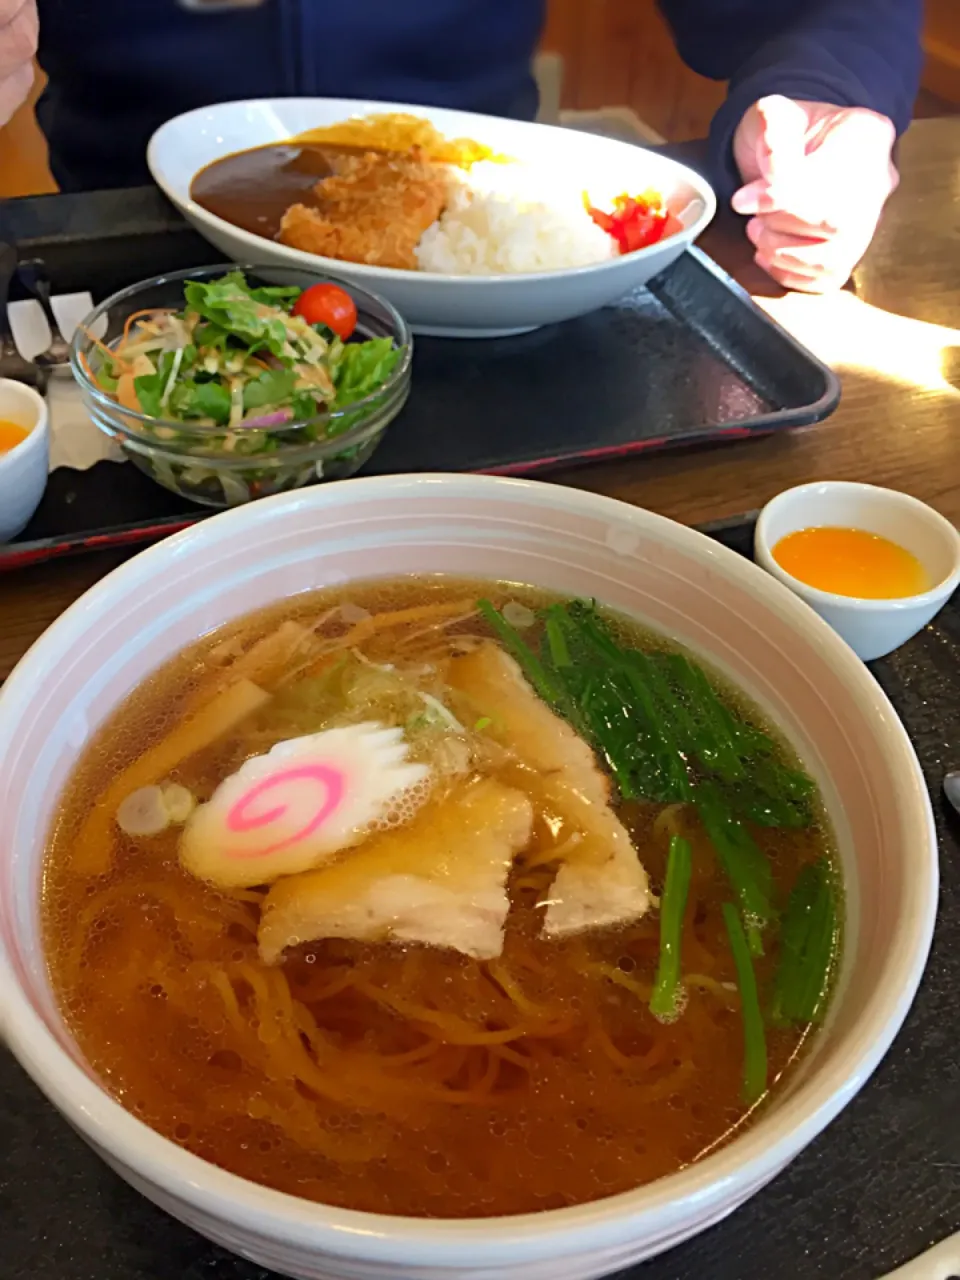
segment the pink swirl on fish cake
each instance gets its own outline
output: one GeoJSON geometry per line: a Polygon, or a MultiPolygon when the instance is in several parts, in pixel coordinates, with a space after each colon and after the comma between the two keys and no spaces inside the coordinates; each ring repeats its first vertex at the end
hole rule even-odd
{"type": "Polygon", "coordinates": [[[284,816],[290,805],[282,803],[264,813],[252,814],[248,811],[264,794],[284,785],[302,782],[316,783],[324,788],[324,799],[307,824],[293,835],[264,848],[246,851],[232,851],[231,856],[244,859],[268,856],[297,844],[318,830],[339,808],[346,790],[346,777],[343,771],[335,766],[321,763],[309,763],[284,769],[260,780],[242,795],[231,807],[226,817],[226,826],[229,831],[240,834],[268,826],[284,816]]]}

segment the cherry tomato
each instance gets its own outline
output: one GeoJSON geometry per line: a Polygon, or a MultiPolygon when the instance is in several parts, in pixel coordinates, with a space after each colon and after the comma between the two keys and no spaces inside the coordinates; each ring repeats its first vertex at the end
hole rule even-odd
{"type": "Polygon", "coordinates": [[[326,325],[345,341],[353,334],[357,321],[357,308],[349,294],[334,284],[319,283],[306,289],[298,299],[293,309],[293,314],[301,317],[311,325],[326,325]]]}

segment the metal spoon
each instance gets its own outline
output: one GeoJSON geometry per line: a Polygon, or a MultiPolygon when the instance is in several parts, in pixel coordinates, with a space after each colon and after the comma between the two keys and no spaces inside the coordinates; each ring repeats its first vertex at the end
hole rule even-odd
{"type": "Polygon", "coordinates": [[[17,267],[17,252],[9,243],[0,242],[0,377],[24,382],[44,394],[49,376],[48,371],[25,359],[18,350],[11,331],[8,312],[9,288],[17,267]]]}
{"type": "Polygon", "coordinates": [[[960,813],[960,770],[948,772],[944,777],[943,788],[947,798],[959,815],[960,813]]]}
{"type": "Polygon", "coordinates": [[[59,325],[52,308],[50,279],[46,266],[42,259],[33,259],[20,262],[18,270],[21,281],[39,303],[47,320],[51,334],[51,342],[47,350],[38,354],[34,359],[37,365],[57,375],[70,372],[70,345],[60,333],[59,325]]]}

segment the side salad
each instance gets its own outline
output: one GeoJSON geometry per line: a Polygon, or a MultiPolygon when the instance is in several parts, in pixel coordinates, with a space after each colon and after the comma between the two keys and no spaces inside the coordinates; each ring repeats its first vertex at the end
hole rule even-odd
{"type": "Polygon", "coordinates": [[[334,284],[317,284],[305,290],[287,286],[252,286],[239,269],[214,280],[185,282],[182,309],[152,308],[130,314],[120,338],[107,346],[91,338],[90,358],[81,357],[89,381],[124,409],[147,417],[131,428],[137,435],[154,440],[163,452],[150,455],[150,471],[162,483],[184,493],[183,479],[203,492],[189,495],[220,504],[216,490],[220,485],[229,504],[298,484],[323,473],[319,464],[295,468],[296,474],[278,475],[278,452],[343,435],[369,415],[369,405],[351,414],[350,407],[375,394],[387,382],[404,354],[390,336],[352,342],[357,322],[356,306],[348,293],[334,284]],[[211,460],[222,457],[251,459],[251,467],[240,472],[231,464],[229,482],[211,460]],[[193,460],[186,468],[178,464],[185,454],[193,460]]]}

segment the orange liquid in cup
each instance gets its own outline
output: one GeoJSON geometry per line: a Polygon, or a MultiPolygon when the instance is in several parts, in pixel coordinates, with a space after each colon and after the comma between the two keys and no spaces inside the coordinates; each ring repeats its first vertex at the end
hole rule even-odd
{"type": "Polygon", "coordinates": [[[920,594],[933,586],[924,567],[913,554],[891,540],[856,528],[834,527],[816,527],[796,531],[779,540],[772,550],[773,557],[784,570],[803,583],[818,589],[844,596],[874,599],[894,599],[920,594]]]}
{"type": "Polygon", "coordinates": [[[0,455],[10,451],[22,442],[30,431],[9,420],[0,419],[0,455]]]}

